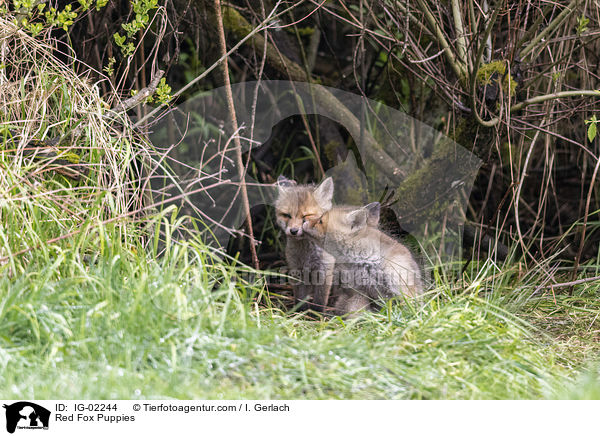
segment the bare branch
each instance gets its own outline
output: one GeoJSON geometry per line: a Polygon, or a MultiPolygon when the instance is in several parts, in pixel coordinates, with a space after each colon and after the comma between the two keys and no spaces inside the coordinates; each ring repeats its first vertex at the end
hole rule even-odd
{"type": "Polygon", "coordinates": [[[142,89],[135,95],[125,100],[116,106],[111,110],[114,112],[124,112],[142,103],[150,96],[154,94],[162,77],[164,76],[164,70],[158,70],[155,75],[150,84],[146,87],[142,89]]]}
{"type": "Polygon", "coordinates": [[[600,90],[578,90],[574,91],[565,91],[549,94],[534,97],[523,101],[515,105],[510,108],[510,112],[516,112],[522,109],[527,106],[534,104],[541,103],[548,100],[564,98],[570,97],[589,96],[593,96],[600,97],[600,90]]]}
{"type": "Polygon", "coordinates": [[[520,59],[524,59],[527,55],[533,52],[533,51],[543,39],[551,35],[557,28],[576,8],[577,4],[579,0],[572,0],[570,4],[540,33],[519,53],[520,59]]]}

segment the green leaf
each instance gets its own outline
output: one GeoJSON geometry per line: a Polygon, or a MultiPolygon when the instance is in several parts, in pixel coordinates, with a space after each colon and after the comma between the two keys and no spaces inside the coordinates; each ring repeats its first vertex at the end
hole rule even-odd
{"type": "Polygon", "coordinates": [[[116,32],[113,36],[114,39],[116,43],[119,47],[122,47],[124,44],[126,37],[124,36],[122,36],[117,33],[116,32]]]}
{"type": "Polygon", "coordinates": [[[596,123],[590,123],[588,127],[588,133],[587,131],[589,141],[591,142],[595,139],[597,132],[597,130],[596,123]]]}

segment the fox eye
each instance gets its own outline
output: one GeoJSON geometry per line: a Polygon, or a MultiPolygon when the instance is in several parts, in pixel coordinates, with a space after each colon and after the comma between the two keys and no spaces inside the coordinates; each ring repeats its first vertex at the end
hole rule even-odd
{"type": "Polygon", "coordinates": [[[309,215],[304,215],[303,218],[304,221],[309,220],[314,220],[316,217],[316,215],[312,214],[307,214],[309,215]]]}
{"type": "Polygon", "coordinates": [[[280,215],[284,217],[283,218],[287,219],[291,219],[291,215],[287,213],[283,213],[280,215]]]}

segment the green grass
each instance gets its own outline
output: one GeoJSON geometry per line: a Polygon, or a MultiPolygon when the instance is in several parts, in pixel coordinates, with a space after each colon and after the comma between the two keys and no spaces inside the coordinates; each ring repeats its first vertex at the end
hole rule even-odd
{"type": "MultiPolygon", "coordinates": [[[[249,270],[213,253],[197,239],[163,244],[159,254],[149,250],[129,250],[116,243],[115,227],[92,232],[79,247],[103,247],[93,256],[81,256],[79,251],[57,251],[39,263],[32,262],[17,276],[4,275],[0,283],[0,396],[6,398],[246,398],[441,399],[511,399],[569,397],[597,397],[600,389],[588,381],[595,378],[592,371],[580,376],[575,369],[581,365],[561,340],[540,330],[543,304],[522,305],[517,316],[499,305],[504,297],[485,294],[472,285],[461,291],[439,288],[418,304],[396,303],[388,309],[350,321],[338,319],[312,320],[301,314],[286,313],[269,305],[260,276],[253,282],[244,281],[242,273],[249,270]]],[[[174,226],[162,227],[162,241],[181,224],[171,218],[174,226]]]]}

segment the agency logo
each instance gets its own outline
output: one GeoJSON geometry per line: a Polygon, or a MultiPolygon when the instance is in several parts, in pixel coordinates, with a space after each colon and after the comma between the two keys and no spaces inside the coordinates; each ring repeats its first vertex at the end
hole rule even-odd
{"type": "Polygon", "coordinates": [[[48,430],[49,422],[51,412],[43,407],[31,402],[21,401],[8,405],[2,405],[6,410],[6,428],[9,433],[14,433],[16,429],[25,429],[29,430],[34,429],[41,429],[48,430]]]}

